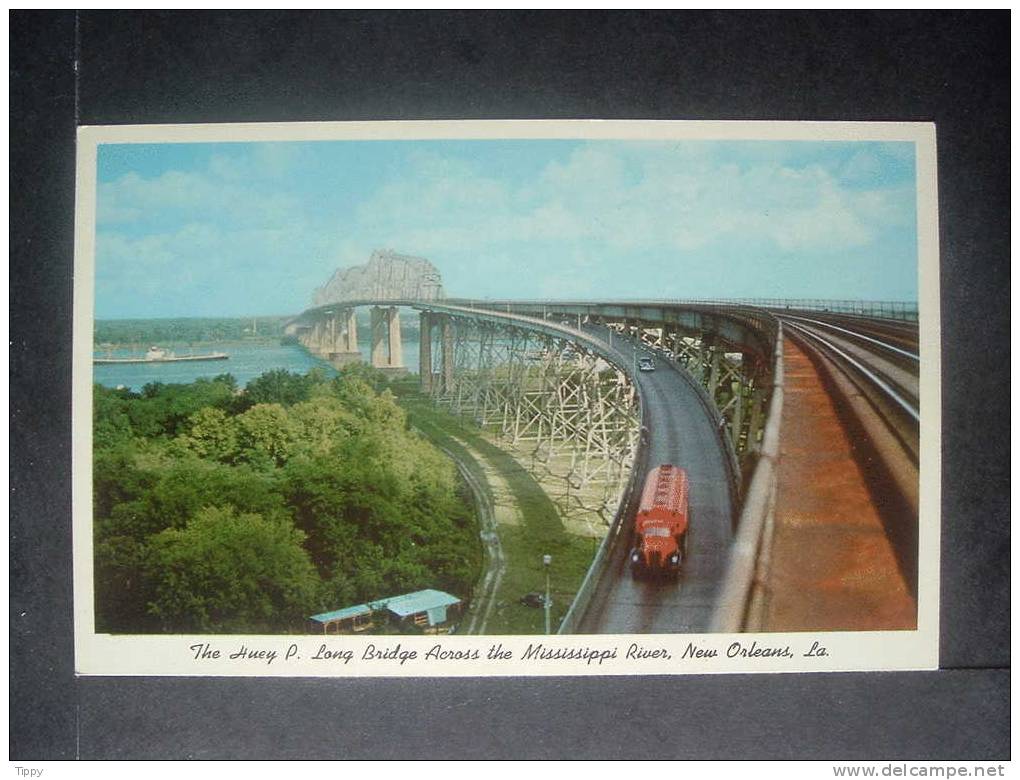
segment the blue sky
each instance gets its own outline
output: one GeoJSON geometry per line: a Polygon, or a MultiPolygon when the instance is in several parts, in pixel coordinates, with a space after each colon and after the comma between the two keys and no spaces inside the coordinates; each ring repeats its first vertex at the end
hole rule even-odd
{"type": "Polygon", "coordinates": [[[312,294],[339,267],[364,263],[376,247],[429,258],[441,271],[448,295],[463,297],[574,298],[808,297],[914,301],[918,292],[914,144],[861,142],[381,141],[100,145],[98,161],[96,272],[96,318],[294,314],[309,306],[312,294]]]}

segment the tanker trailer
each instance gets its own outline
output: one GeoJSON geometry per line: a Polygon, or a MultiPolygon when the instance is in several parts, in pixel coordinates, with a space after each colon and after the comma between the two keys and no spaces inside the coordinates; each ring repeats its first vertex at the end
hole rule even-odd
{"type": "Polygon", "coordinates": [[[657,576],[670,575],[676,577],[687,557],[689,531],[688,480],[685,470],[670,464],[663,464],[651,470],[646,479],[634,524],[634,542],[630,555],[632,573],[635,578],[645,575],[657,576]]]}

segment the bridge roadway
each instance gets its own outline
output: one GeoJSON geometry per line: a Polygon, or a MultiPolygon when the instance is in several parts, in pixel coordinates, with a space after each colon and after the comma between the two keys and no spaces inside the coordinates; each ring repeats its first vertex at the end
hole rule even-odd
{"type": "MultiPolygon", "coordinates": [[[[689,539],[689,558],[678,581],[633,580],[628,564],[633,518],[628,517],[610,561],[578,629],[580,633],[691,633],[708,631],[718,586],[724,575],[733,532],[733,506],[730,485],[730,469],[722,441],[697,392],[683,375],[661,358],[656,358],[656,372],[639,372],[637,376],[647,410],[648,441],[644,472],[666,462],[686,468],[690,479],[691,535],[689,539]]],[[[613,344],[628,357],[652,353],[636,347],[632,340],[614,336],[613,344]]],[[[606,339],[606,331],[601,328],[600,337],[606,339]]]]}

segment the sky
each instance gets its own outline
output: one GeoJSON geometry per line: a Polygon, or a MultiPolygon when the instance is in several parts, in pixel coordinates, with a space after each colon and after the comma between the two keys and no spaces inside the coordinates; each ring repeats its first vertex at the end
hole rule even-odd
{"type": "Polygon", "coordinates": [[[917,300],[917,231],[914,146],[910,143],[782,141],[357,141],[100,145],[97,165],[96,318],[289,315],[310,307],[313,292],[339,268],[365,263],[375,248],[428,258],[440,269],[448,296],[487,298],[728,298],[761,297],[917,300]]]}

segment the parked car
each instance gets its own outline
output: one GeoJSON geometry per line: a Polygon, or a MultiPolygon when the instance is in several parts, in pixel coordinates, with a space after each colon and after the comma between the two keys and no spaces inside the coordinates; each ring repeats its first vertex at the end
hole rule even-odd
{"type": "Polygon", "coordinates": [[[525,606],[537,608],[542,608],[545,604],[545,599],[544,595],[538,592],[530,592],[520,598],[520,603],[525,606]]]}

